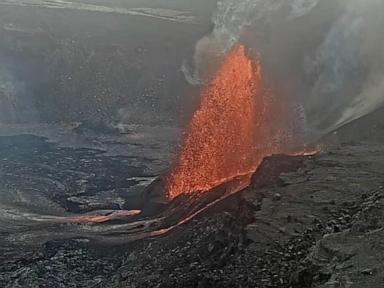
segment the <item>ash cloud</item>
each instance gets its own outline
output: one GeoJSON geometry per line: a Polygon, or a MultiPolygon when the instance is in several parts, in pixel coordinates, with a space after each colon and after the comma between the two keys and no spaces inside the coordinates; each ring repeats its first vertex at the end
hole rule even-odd
{"type": "Polygon", "coordinates": [[[384,22],[384,2],[380,0],[326,0],[322,1],[314,0],[250,0],[246,1],[224,0],[218,3],[217,11],[213,18],[214,27],[212,33],[199,41],[196,45],[195,54],[190,62],[183,65],[183,71],[188,81],[195,85],[202,84],[216,68],[221,59],[236,42],[243,42],[261,57],[265,73],[272,86],[277,87],[283,92],[281,97],[289,97],[303,111],[300,116],[308,133],[322,135],[330,132],[379,108],[384,102],[384,37],[381,32],[384,22]]]}

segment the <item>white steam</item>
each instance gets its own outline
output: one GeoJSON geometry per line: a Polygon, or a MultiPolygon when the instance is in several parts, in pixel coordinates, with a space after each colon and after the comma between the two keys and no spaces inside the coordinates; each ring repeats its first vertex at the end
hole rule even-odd
{"type": "Polygon", "coordinates": [[[17,92],[14,83],[14,81],[8,71],[2,67],[0,70],[0,122],[7,121],[13,122],[17,120],[17,103],[16,96],[17,92]]]}
{"type": "Polygon", "coordinates": [[[223,0],[218,3],[217,10],[213,18],[214,28],[211,34],[198,41],[192,61],[184,63],[182,70],[190,83],[195,85],[203,83],[213,72],[222,58],[235,43],[243,40],[243,35],[247,33],[253,37],[260,35],[254,45],[257,51],[260,50],[263,62],[273,68],[271,78],[277,75],[276,81],[282,83],[281,87],[295,88],[288,93],[295,94],[296,104],[304,109],[306,130],[311,133],[324,134],[332,131],[358,118],[368,114],[384,104],[384,34],[380,32],[384,26],[384,1],[379,0],[256,0],[223,0]],[[294,77],[289,73],[295,73],[294,77]]]}
{"type": "Polygon", "coordinates": [[[346,3],[347,7],[344,13],[335,23],[317,52],[315,64],[312,68],[318,76],[310,94],[307,104],[308,114],[311,115],[309,123],[310,127],[321,133],[325,133],[336,129],[356,119],[368,114],[382,105],[384,101],[384,67],[377,63],[383,63],[384,57],[384,40],[376,33],[380,33],[380,26],[384,24],[383,17],[384,2],[377,0],[369,0],[365,1],[351,0],[346,3]]]}
{"type": "Polygon", "coordinates": [[[193,85],[200,85],[215,68],[216,62],[231,49],[234,44],[238,42],[244,32],[245,28],[258,20],[266,19],[273,13],[283,8],[288,9],[287,19],[293,19],[305,15],[315,7],[319,0],[241,0],[219,0],[217,6],[217,10],[213,17],[214,29],[211,34],[202,38],[196,45],[192,64],[185,61],[181,67],[187,81],[193,85]]]}
{"type": "Polygon", "coordinates": [[[12,123],[22,121],[31,121],[36,118],[34,106],[31,102],[26,95],[26,89],[25,84],[21,81],[17,80],[10,69],[8,69],[6,65],[0,66],[0,123],[12,123]]]}

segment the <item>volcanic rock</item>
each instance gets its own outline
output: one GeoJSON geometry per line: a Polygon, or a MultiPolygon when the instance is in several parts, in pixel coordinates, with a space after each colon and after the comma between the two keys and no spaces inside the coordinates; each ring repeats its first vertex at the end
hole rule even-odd
{"type": "MultiPolygon", "coordinates": [[[[367,144],[335,146],[330,154],[326,152],[312,157],[273,156],[265,160],[253,177],[251,186],[237,193],[227,195],[226,184],[206,193],[183,195],[163,204],[145,217],[159,216],[151,222],[148,218],[122,219],[117,222],[99,224],[64,224],[58,227],[43,227],[46,240],[32,249],[27,245],[17,252],[11,244],[10,239],[19,239],[17,235],[1,229],[4,244],[1,248],[0,283],[1,287],[39,287],[40,283],[60,287],[280,287],[314,287],[318,288],[335,287],[383,287],[384,240],[384,191],[383,187],[384,155],[382,145],[367,144]],[[153,235],[158,237],[142,237],[138,242],[129,237],[143,231],[158,231],[174,225],[172,229],[153,235]],[[56,230],[81,233],[83,226],[89,234],[63,238],[56,230]],[[185,222],[186,216],[195,215],[185,222]]],[[[123,200],[124,189],[99,180],[120,175],[118,169],[105,171],[96,159],[113,168],[115,161],[94,151],[58,150],[54,147],[30,137],[29,143],[7,158],[3,157],[2,173],[15,169],[20,152],[36,140],[53,154],[28,153],[29,157],[46,157],[34,169],[24,168],[24,174],[35,175],[36,171],[49,171],[43,181],[57,188],[57,205],[66,204],[62,199],[91,199],[98,194],[117,202],[120,196],[123,200]],[[78,165],[80,174],[66,174],[50,159],[69,159],[58,161],[66,168],[66,160],[78,165]],[[70,183],[82,193],[65,189],[70,183]],[[66,182],[63,175],[71,175],[66,182]],[[56,173],[60,173],[60,179],[55,178],[56,173]],[[60,183],[50,181],[46,179],[54,179],[60,183]],[[85,170],[82,165],[89,165],[85,170]]],[[[144,200],[156,195],[161,198],[161,177],[143,194],[144,200]]],[[[11,177],[1,185],[15,185],[11,177]]],[[[25,183],[37,185],[31,178],[25,177],[25,183]]],[[[23,229],[20,235],[32,237],[31,230],[26,235],[23,229]]],[[[3,143],[2,149],[14,149],[3,143]]],[[[136,184],[122,181],[121,184],[136,184]]]]}

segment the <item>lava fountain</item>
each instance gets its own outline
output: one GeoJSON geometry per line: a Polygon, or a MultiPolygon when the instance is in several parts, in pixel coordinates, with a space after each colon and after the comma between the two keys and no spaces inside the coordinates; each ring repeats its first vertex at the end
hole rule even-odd
{"type": "Polygon", "coordinates": [[[268,152],[259,144],[264,143],[262,130],[264,115],[266,111],[266,94],[263,83],[260,63],[252,60],[247,54],[245,47],[237,44],[229,53],[212,79],[203,89],[199,107],[193,115],[185,134],[180,153],[167,179],[166,191],[171,199],[181,194],[208,190],[223,183],[241,175],[247,176],[254,172],[268,152]]]}

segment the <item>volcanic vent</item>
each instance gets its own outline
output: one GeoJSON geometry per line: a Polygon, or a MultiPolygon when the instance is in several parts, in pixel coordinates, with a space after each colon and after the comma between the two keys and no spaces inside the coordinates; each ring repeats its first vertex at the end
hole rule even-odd
{"type": "Polygon", "coordinates": [[[173,198],[181,194],[208,190],[220,184],[242,175],[249,180],[251,175],[259,165],[264,157],[274,152],[276,148],[266,128],[268,115],[271,111],[271,98],[264,87],[263,82],[260,63],[250,58],[244,46],[236,45],[228,54],[218,71],[207,85],[203,89],[199,107],[193,115],[184,137],[179,156],[167,180],[167,193],[169,198],[173,198]]]}

